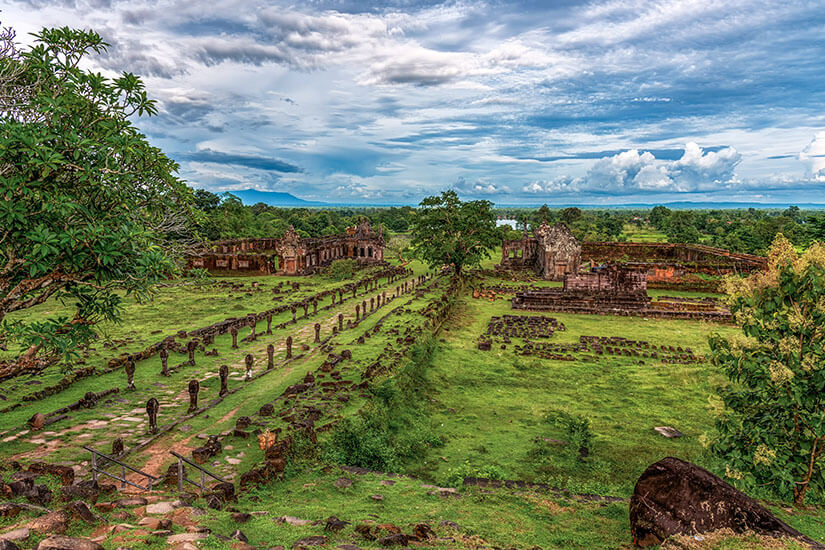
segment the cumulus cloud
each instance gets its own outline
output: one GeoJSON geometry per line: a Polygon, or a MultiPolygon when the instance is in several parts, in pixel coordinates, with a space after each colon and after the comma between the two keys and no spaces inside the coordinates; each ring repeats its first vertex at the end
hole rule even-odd
{"type": "Polygon", "coordinates": [[[740,163],[742,156],[732,147],[726,147],[717,151],[704,152],[696,143],[691,142],[686,145],[684,155],[670,167],[674,181],[678,182],[680,186],[690,190],[702,189],[714,184],[724,183],[732,181],[735,167],[740,163]]]}
{"type": "Polygon", "coordinates": [[[3,5],[4,22],[18,29],[21,42],[32,43],[28,32],[61,25],[96,29],[112,46],[106,55],[94,59],[92,68],[108,73],[128,70],[144,77],[150,96],[159,99],[160,116],[136,122],[150,138],[169,151],[193,151],[193,144],[212,144],[210,149],[182,159],[182,173],[192,175],[192,184],[264,188],[292,177],[298,194],[315,193],[318,199],[339,196],[417,201],[465,173],[455,187],[467,195],[507,201],[513,198],[550,199],[555,193],[569,200],[610,193],[641,197],[680,193],[755,193],[780,187],[810,193],[812,179],[825,182],[825,132],[821,128],[824,93],[811,75],[821,74],[824,59],[819,21],[806,1],[733,0],[721,3],[639,0],[606,0],[605,2],[518,2],[518,8],[502,9],[502,3],[469,0],[358,2],[352,0],[266,1],[252,5],[243,0],[212,0],[208,5],[183,0],[10,0],[3,5]],[[809,164],[808,178],[800,174],[797,158],[809,164]],[[736,148],[700,147],[698,144],[735,144],[736,148]],[[795,48],[787,48],[788,29],[792,29],[795,48]],[[666,151],[674,143],[688,142],[683,149],[666,151]]]}
{"type": "Polygon", "coordinates": [[[586,189],[587,187],[584,178],[567,175],[562,175],[546,180],[535,180],[522,187],[523,192],[531,194],[540,194],[544,193],[557,194],[564,194],[575,193],[586,189]]]}
{"type": "Polygon", "coordinates": [[[688,142],[685,147],[683,155],[676,161],[661,160],[656,158],[653,153],[647,151],[643,152],[633,149],[600,159],[592,166],[587,175],[587,182],[589,187],[607,192],[626,193],[642,191],[664,191],[691,192],[714,189],[734,181],[734,169],[741,160],[741,155],[732,147],[725,147],[717,151],[705,151],[694,142],[688,142]]]}
{"type": "Polygon", "coordinates": [[[816,134],[812,140],[803,150],[799,155],[799,159],[809,164],[809,172],[813,179],[817,181],[825,181],[825,130],[816,134]]]}
{"type": "Polygon", "coordinates": [[[473,196],[484,195],[494,195],[510,191],[506,186],[501,186],[482,178],[474,181],[469,181],[463,176],[457,178],[451,188],[460,194],[465,194],[473,196]]]}

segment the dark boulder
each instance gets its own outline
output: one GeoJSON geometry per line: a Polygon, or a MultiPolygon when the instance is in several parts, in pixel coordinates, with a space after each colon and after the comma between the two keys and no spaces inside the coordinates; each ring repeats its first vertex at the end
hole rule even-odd
{"type": "Polygon", "coordinates": [[[90,540],[65,536],[50,536],[39,543],[35,550],[105,550],[102,546],[90,540]]]}
{"type": "Polygon", "coordinates": [[[61,492],[64,500],[70,501],[80,499],[95,504],[97,501],[102,489],[100,485],[95,480],[85,480],[74,484],[62,487],[61,492]]]}
{"type": "Polygon", "coordinates": [[[392,546],[406,546],[409,542],[409,537],[401,532],[397,534],[391,534],[382,538],[378,540],[378,544],[383,547],[392,546]]]}
{"type": "Polygon", "coordinates": [[[804,542],[815,548],[825,549],[825,547],[785,524],[754,500],[703,468],[673,457],[668,457],[646,468],[637,482],[629,507],[631,531],[635,545],[644,546],[659,545],[670,536],[678,534],[691,535],[714,531],[726,528],[738,533],[747,531],[771,537],[790,537],[804,542]]]}
{"type": "Polygon", "coordinates": [[[73,483],[75,479],[75,475],[74,471],[71,467],[62,465],[50,464],[43,462],[35,462],[28,467],[28,471],[41,475],[52,475],[60,478],[63,485],[69,485],[73,483]]]}

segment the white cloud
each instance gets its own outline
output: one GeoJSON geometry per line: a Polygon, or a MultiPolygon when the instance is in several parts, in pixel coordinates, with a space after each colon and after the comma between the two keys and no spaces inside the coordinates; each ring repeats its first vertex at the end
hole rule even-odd
{"type": "Polygon", "coordinates": [[[598,160],[588,172],[587,181],[589,187],[609,192],[662,191],[691,192],[716,189],[721,185],[735,183],[734,170],[742,157],[733,147],[726,147],[719,150],[706,152],[694,142],[690,142],[685,145],[684,153],[679,160],[671,161],[657,159],[652,153],[632,149],[598,160]]]}
{"type": "Polygon", "coordinates": [[[684,155],[672,165],[671,170],[674,180],[687,190],[695,190],[708,188],[714,184],[730,182],[733,177],[735,167],[740,163],[742,156],[733,147],[726,147],[715,152],[704,152],[695,142],[689,142],[685,147],[684,155]]]}
{"type": "Polygon", "coordinates": [[[800,154],[799,159],[808,163],[809,168],[809,172],[813,179],[817,181],[825,181],[825,131],[817,133],[810,143],[806,146],[800,154]]]}

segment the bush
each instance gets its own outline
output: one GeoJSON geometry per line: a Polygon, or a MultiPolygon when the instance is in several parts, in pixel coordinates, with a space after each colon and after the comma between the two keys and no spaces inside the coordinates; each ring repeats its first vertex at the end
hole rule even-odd
{"type": "Polygon", "coordinates": [[[377,411],[366,415],[346,418],[334,432],[326,448],[325,456],[329,460],[336,463],[366,468],[379,471],[399,471],[401,466],[398,454],[391,441],[392,437],[383,411],[377,411]]]}
{"type": "Polygon", "coordinates": [[[325,273],[329,278],[339,281],[353,279],[358,268],[357,263],[353,258],[343,259],[335,260],[326,268],[325,273]]]}
{"type": "Polygon", "coordinates": [[[565,440],[568,442],[569,449],[578,453],[578,458],[583,459],[589,456],[592,451],[593,437],[591,430],[591,423],[589,418],[579,415],[571,414],[564,411],[551,411],[546,417],[546,421],[554,424],[563,430],[565,440]]]}
{"type": "Polygon", "coordinates": [[[358,416],[345,419],[333,433],[325,448],[325,458],[332,462],[382,471],[402,472],[404,464],[422,457],[429,448],[444,444],[432,429],[422,406],[424,390],[430,385],[425,374],[431,363],[436,344],[433,336],[426,336],[413,345],[409,353],[410,360],[392,377],[369,388],[374,397],[368,407],[358,416]]]}
{"type": "Polygon", "coordinates": [[[552,410],[545,417],[545,422],[554,426],[555,430],[547,434],[547,438],[562,438],[565,444],[553,444],[545,440],[544,436],[537,437],[526,457],[532,471],[536,473],[538,478],[544,480],[558,480],[561,475],[569,473],[570,469],[591,471],[600,467],[599,461],[593,459],[593,436],[589,418],[559,410],[552,410]]]}
{"type": "Polygon", "coordinates": [[[468,477],[473,477],[486,479],[499,480],[504,478],[502,470],[498,466],[490,464],[480,465],[472,465],[469,461],[465,461],[464,463],[455,468],[449,468],[446,473],[444,478],[443,485],[450,487],[457,487],[463,484],[464,479],[468,477]]]}

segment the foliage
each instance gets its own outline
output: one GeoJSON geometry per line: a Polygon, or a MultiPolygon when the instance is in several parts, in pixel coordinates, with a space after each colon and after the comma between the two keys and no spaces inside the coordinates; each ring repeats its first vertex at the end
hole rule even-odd
{"type": "Polygon", "coordinates": [[[565,224],[570,225],[582,217],[582,212],[580,208],[576,207],[569,207],[561,210],[561,219],[565,224]]]}
{"type": "Polygon", "coordinates": [[[666,227],[672,213],[670,209],[664,206],[659,205],[651,209],[650,213],[648,217],[650,223],[656,228],[662,230],[666,227]]]}
{"type": "Polygon", "coordinates": [[[154,101],[148,98],[140,78],[128,73],[112,80],[80,68],[88,54],[105,52],[107,45],[96,32],[48,28],[35,35],[35,45],[25,52],[16,50],[10,30],[3,35],[4,46],[0,66],[0,123],[0,289],[0,322],[11,312],[29,308],[54,297],[74,304],[74,316],[55,317],[39,323],[4,323],[3,328],[14,339],[28,348],[27,358],[42,349],[61,353],[67,361],[77,346],[92,337],[92,325],[102,320],[116,320],[121,310],[122,291],[145,300],[153,285],[176,272],[174,234],[183,231],[177,221],[170,223],[169,215],[188,216],[189,189],[174,176],[178,166],[148,142],[129,120],[134,115],[153,115],[157,110],[154,101]]]}
{"type": "Polygon", "coordinates": [[[770,248],[768,269],[747,279],[731,280],[729,284],[731,310],[743,332],[740,337],[726,338],[715,335],[710,338],[713,362],[724,370],[732,384],[718,390],[726,410],[717,422],[718,436],[711,444],[712,450],[726,462],[726,476],[749,485],[767,486],[783,497],[793,496],[795,504],[802,504],[808,491],[821,492],[825,486],[821,457],[825,439],[825,317],[825,248],[817,243],[799,257],[789,241],[779,234],[770,248]]]}
{"type": "Polygon", "coordinates": [[[357,262],[351,258],[334,260],[326,269],[325,272],[328,277],[336,281],[340,281],[353,279],[358,269],[357,262]]]}
{"type": "Polygon", "coordinates": [[[452,265],[457,275],[461,275],[464,267],[479,265],[482,260],[490,257],[493,249],[500,243],[502,234],[496,227],[496,216],[492,209],[492,203],[482,200],[462,202],[453,190],[443,192],[440,196],[427,197],[422,201],[413,221],[412,230],[413,237],[411,246],[418,256],[432,267],[439,267],[443,265],[452,265]]]}
{"type": "Polygon", "coordinates": [[[584,416],[576,414],[572,414],[561,410],[552,410],[546,417],[547,422],[555,425],[563,431],[563,436],[567,442],[567,448],[576,453],[578,459],[583,459],[589,456],[592,452],[593,438],[590,419],[584,416]]]}
{"type": "Polygon", "coordinates": [[[454,468],[450,468],[446,471],[446,475],[442,483],[449,487],[458,487],[462,486],[464,479],[468,477],[497,480],[505,479],[502,471],[498,466],[491,464],[487,464],[479,466],[473,464],[468,460],[454,468]]]}
{"type": "Polygon", "coordinates": [[[423,456],[429,448],[442,445],[441,441],[435,434],[422,410],[424,392],[429,385],[425,372],[431,365],[436,346],[434,339],[429,335],[420,339],[410,349],[408,362],[392,377],[370,389],[374,396],[370,405],[359,415],[345,418],[332,434],[324,453],[326,459],[333,462],[367,468],[375,470],[400,472],[404,471],[404,464],[423,456]]]}
{"type": "Polygon", "coordinates": [[[676,211],[671,214],[664,230],[668,237],[668,241],[672,243],[698,243],[700,239],[700,235],[695,223],[693,213],[689,211],[676,211]]]}

